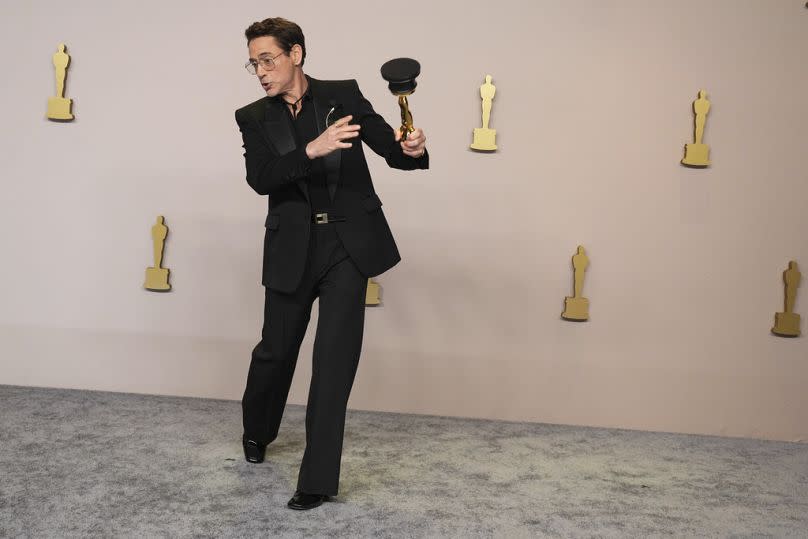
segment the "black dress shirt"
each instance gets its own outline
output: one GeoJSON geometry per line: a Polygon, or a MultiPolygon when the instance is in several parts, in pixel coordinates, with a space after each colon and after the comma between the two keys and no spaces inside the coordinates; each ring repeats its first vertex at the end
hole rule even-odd
{"type": "MultiPolygon", "coordinates": [[[[311,85],[310,83],[301,99],[301,108],[296,117],[292,112],[289,106],[284,107],[292,124],[297,148],[304,151],[307,144],[318,137],[315,112],[311,92],[311,85]]],[[[308,179],[308,187],[313,213],[327,211],[331,206],[331,201],[326,182],[326,174],[317,171],[317,167],[311,169],[308,179]]]]}

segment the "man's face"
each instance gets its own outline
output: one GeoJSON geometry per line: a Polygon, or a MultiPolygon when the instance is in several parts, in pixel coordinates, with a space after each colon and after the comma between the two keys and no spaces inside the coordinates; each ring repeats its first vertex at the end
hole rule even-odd
{"type": "Polygon", "coordinates": [[[265,57],[274,58],[275,68],[267,71],[260,63],[256,66],[256,74],[262,87],[268,96],[272,97],[287,92],[292,86],[294,71],[295,67],[292,58],[296,54],[286,55],[273,36],[263,36],[252,39],[248,44],[249,59],[255,61],[265,57]]]}

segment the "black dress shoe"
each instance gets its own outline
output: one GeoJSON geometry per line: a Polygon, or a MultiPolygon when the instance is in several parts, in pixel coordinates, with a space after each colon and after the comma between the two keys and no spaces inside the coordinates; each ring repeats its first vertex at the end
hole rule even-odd
{"type": "Polygon", "coordinates": [[[310,494],[297,491],[289,501],[287,505],[292,509],[299,510],[305,510],[314,508],[320,506],[324,501],[328,501],[330,497],[328,495],[314,494],[310,494]]]}
{"type": "Polygon", "coordinates": [[[264,460],[266,448],[267,444],[262,444],[253,440],[243,439],[243,447],[246,461],[253,463],[262,463],[264,460]]]}

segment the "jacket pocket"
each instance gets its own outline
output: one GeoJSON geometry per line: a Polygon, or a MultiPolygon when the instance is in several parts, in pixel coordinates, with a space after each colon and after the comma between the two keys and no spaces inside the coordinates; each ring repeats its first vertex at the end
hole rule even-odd
{"type": "Polygon", "coordinates": [[[269,214],[266,219],[265,223],[265,227],[270,230],[276,230],[279,228],[279,224],[280,216],[276,214],[269,214]]]}
{"type": "Polygon", "coordinates": [[[380,208],[382,206],[382,202],[380,198],[374,193],[362,200],[362,204],[366,211],[370,212],[380,208]]]}

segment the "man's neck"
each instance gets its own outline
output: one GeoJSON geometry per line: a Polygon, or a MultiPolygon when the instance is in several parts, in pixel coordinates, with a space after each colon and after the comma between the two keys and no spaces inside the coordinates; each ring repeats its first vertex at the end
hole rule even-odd
{"type": "Polygon", "coordinates": [[[298,70],[296,74],[291,88],[281,96],[284,101],[290,105],[300,100],[301,96],[304,95],[308,88],[308,81],[302,70],[298,70]]]}

